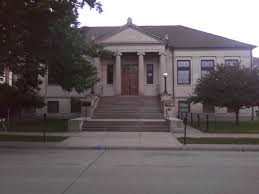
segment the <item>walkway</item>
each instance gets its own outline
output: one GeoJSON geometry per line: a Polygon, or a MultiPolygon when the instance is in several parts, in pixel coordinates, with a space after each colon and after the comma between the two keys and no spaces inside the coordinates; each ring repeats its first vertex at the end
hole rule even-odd
{"type": "MultiPolygon", "coordinates": [[[[191,137],[196,138],[205,137],[212,138],[216,137],[237,138],[259,138],[259,134],[249,134],[231,133],[205,133],[197,129],[193,128],[189,126],[187,126],[187,137],[191,137]]],[[[175,133],[174,135],[177,137],[183,137],[184,135],[184,133],[175,133]]]]}
{"type": "Polygon", "coordinates": [[[67,147],[72,147],[105,148],[114,148],[112,147],[121,148],[151,148],[149,149],[156,148],[174,148],[182,145],[179,143],[174,134],[165,132],[81,132],[79,136],[75,136],[71,137],[56,146],[67,147]]]}

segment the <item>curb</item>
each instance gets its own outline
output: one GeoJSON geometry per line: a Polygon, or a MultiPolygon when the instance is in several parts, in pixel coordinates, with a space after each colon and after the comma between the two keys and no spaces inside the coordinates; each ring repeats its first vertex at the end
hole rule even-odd
{"type": "Polygon", "coordinates": [[[69,146],[63,146],[43,145],[36,145],[32,146],[26,145],[22,146],[14,145],[0,145],[0,149],[35,149],[42,150],[46,149],[67,150],[133,150],[146,151],[144,150],[151,151],[181,151],[226,151],[247,152],[259,152],[259,147],[243,146],[242,145],[233,147],[217,147],[209,146],[211,147],[206,147],[207,144],[202,144],[205,146],[196,146],[198,144],[193,144],[194,146],[186,145],[175,147],[156,147],[130,146],[69,146]]]}

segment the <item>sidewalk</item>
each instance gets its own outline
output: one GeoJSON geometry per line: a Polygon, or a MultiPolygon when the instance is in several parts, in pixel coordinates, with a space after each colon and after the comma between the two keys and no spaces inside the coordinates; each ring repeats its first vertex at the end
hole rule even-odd
{"type": "MultiPolygon", "coordinates": [[[[62,142],[48,142],[44,144],[43,142],[0,142],[0,148],[23,149],[114,149],[159,150],[178,150],[185,151],[194,150],[207,151],[211,150],[216,151],[259,151],[259,145],[235,145],[231,144],[227,145],[213,144],[194,144],[182,145],[177,139],[177,137],[183,137],[183,133],[155,132],[75,132],[71,133],[47,133],[47,135],[52,136],[68,136],[69,138],[62,142]]],[[[259,138],[259,134],[218,134],[204,133],[198,130],[188,127],[187,132],[187,137],[248,137],[259,138]]],[[[33,132],[1,132],[0,134],[19,135],[43,135],[43,133],[33,132]]]]}
{"type": "MultiPolygon", "coordinates": [[[[188,137],[199,138],[204,137],[213,138],[218,137],[235,138],[259,138],[259,134],[246,134],[228,133],[205,133],[197,129],[193,128],[189,126],[187,126],[186,135],[188,137]]],[[[184,133],[175,133],[175,135],[178,139],[178,137],[183,137],[184,135],[184,133]]]]}
{"type": "Polygon", "coordinates": [[[81,132],[81,136],[74,136],[65,140],[65,141],[61,142],[58,146],[65,147],[79,147],[100,148],[129,148],[127,149],[134,148],[173,148],[181,146],[181,144],[172,133],[166,132],[81,132]]]}

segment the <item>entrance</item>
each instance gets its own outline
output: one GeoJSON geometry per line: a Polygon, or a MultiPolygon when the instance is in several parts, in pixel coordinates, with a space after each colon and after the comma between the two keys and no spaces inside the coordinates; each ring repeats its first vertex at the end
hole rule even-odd
{"type": "Polygon", "coordinates": [[[124,95],[138,95],[138,65],[122,65],[122,73],[121,94],[124,95]]]}

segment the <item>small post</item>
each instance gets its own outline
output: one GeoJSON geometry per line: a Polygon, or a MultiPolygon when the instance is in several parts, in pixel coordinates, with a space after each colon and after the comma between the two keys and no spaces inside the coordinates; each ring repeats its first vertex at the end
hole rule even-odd
{"type": "Polygon", "coordinates": [[[208,133],[209,125],[209,116],[210,115],[206,114],[206,129],[208,133]]]}
{"type": "Polygon", "coordinates": [[[8,130],[9,132],[10,126],[10,108],[8,106],[7,115],[7,127],[6,132],[8,130]]]}
{"type": "Polygon", "coordinates": [[[197,123],[199,129],[200,127],[200,116],[198,112],[197,117],[197,123]]]}
{"type": "Polygon", "coordinates": [[[186,129],[187,121],[187,117],[185,117],[183,121],[184,123],[184,145],[186,145],[186,129]]]}
{"type": "Polygon", "coordinates": [[[44,128],[43,131],[44,135],[43,133],[44,137],[44,144],[46,141],[46,122],[47,116],[45,112],[43,116],[44,122],[44,126],[43,124],[44,128]]]}
{"type": "Polygon", "coordinates": [[[193,123],[193,113],[190,114],[190,120],[192,126],[193,123]]]}

